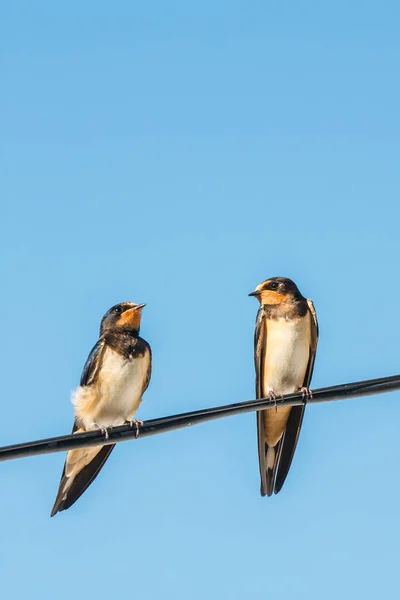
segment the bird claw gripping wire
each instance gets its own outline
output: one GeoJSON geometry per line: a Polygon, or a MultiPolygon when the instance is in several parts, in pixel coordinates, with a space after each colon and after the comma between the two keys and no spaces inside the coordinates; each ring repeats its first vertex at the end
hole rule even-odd
{"type": "Polygon", "coordinates": [[[100,430],[104,436],[107,441],[109,438],[109,430],[113,429],[111,428],[113,427],[106,428],[108,427],[99,427],[100,430]]]}
{"type": "Polygon", "coordinates": [[[277,404],[276,399],[277,401],[277,395],[271,390],[270,390],[267,395],[270,400],[274,402],[275,413],[276,411],[277,413],[277,404]]]}
{"type": "Polygon", "coordinates": [[[129,421],[128,422],[128,423],[130,427],[131,428],[135,427],[136,428],[135,437],[137,439],[139,435],[140,427],[144,425],[144,423],[143,421],[134,419],[135,420],[129,421]]]}
{"type": "Polygon", "coordinates": [[[304,387],[299,388],[299,392],[303,393],[302,394],[302,400],[305,401],[312,399],[313,395],[312,396],[312,392],[309,388],[302,386],[304,387]]]}

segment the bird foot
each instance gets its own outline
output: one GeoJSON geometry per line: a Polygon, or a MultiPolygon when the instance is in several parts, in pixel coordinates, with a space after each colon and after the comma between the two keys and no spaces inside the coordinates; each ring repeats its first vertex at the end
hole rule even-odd
{"type": "Polygon", "coordinates": [[[111,428],[113,427],[106,428],[108,427],[97,426],[103,434],[106,440],[110,439],[109,438],[109,430],[113,429],[111,428]]]}
{"type": "Polygon", "coordinates": [[[277,396],[274,391],[270,390],[268,393],[267,397],[272,401],[274,402],[275,413],[276,411],[277,413],[277,404],[276,399],[277,401],[277,396]]]}
{"type": "Polygon", "coordinates": [[[302,394],[302,399],[305,400],[305,399],[307,400],[312,399],[313,395],[312,396],[312,392],[309,388],[305,387],[301,387],[300,389],[299,387],[299,392],[303,393],[302,394]]]}
{"type": "Polygon", "coordinates": [[[138,438],[139,434],[139,428],[144,425],[144,423],[143,421],[134,419],[135,420],[129,421],[126,423],[132,428],[134,428],[135,426],[136,432],[136,436],[135,434],[136,439],[138,438]]]}

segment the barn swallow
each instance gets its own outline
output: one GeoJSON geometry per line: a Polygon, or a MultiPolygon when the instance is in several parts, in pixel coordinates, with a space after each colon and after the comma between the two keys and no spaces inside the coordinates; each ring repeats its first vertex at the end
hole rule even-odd
{"type": "MultiPolygon", "coordinates": [[[[311,394],[309,387],[313,371],[318,339],[318,324],[315,310],[312,301],[303,297],[293,280],[282,277],[274,277],[263,282],[249,295],[254,296],[260,301],[260,307],[257,315],[254,344],[254,355],[256,375],[256,398],[268,398],[275,399],[279,396],[300,391],[308,398],[311,394]]],[[[258,449],[262,496],[276,494],[281,490],[291,465],[301,428],[305,406],[275,408],[257,412],[258,449]]]]}
{"type": "MultiPolygon", "coordinates": [[[[107,311],[101,322],[99,339],[89,355],[83,370],[79,386],[71,396],[75,409],[74,434],[100,428],[108,438],[107,428],[128,423],[137,427],[137,422],[132,420],[141,402],[143,393],[148,387],[151,375],[151,349],[148,343],[139,336],[142,309],[145,305],[126,302],[114,306],[107,311]]],[[[72,506],[94,480],[116,444],[68,451],[57,495],[51,516],[72,506]]]]}

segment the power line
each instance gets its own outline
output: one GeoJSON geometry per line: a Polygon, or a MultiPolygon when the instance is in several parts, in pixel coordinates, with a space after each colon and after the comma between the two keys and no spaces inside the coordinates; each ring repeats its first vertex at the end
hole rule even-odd
{"type": "Polygon", "coordinates": [[[113,444],[133,439],[140,437],[147,437],[221,418],[275,407],[317,404],[324,402],[342,400],[396,391],[400,389],[400,375],[357,382],[317,389],[312,392],[312,398],[307,400],[303,399],[301,393],[287,395],[276,400],[266,399],[252,400],[244,402],[195,411],[146,421],[137,430],[127,425],[119,426],[108,430],[108,438],[99,430],[44,439],[36,441],[7,446],[0,448],[0,462],[10,460],[43,454],[47,454],[92,446],[113,444]]]}

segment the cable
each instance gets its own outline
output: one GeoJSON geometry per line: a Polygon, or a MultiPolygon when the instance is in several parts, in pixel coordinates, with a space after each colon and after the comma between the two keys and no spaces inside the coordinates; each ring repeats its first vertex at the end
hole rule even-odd
{"type": "Polygon", "coordinates": [[[400,390],[400,374],[394,376],[316,389],[309,400],[303,399],[301,393],[287,395],[277,400],[265,399],[254,400],[196,411],[150,420],[145,422],[137,428],[126,425],[115,427],[108,430],[109,439],[99,430],[50,438],[42,440],[7,446],[0,448],[0,462],[10,460],[43,454],[47,454],[92,446],[113,444],[140,437],[147,437],[221,418],[275,407],[290,406],[296,406],[304,404],[311,404],[348,399],[400,390]]]}

